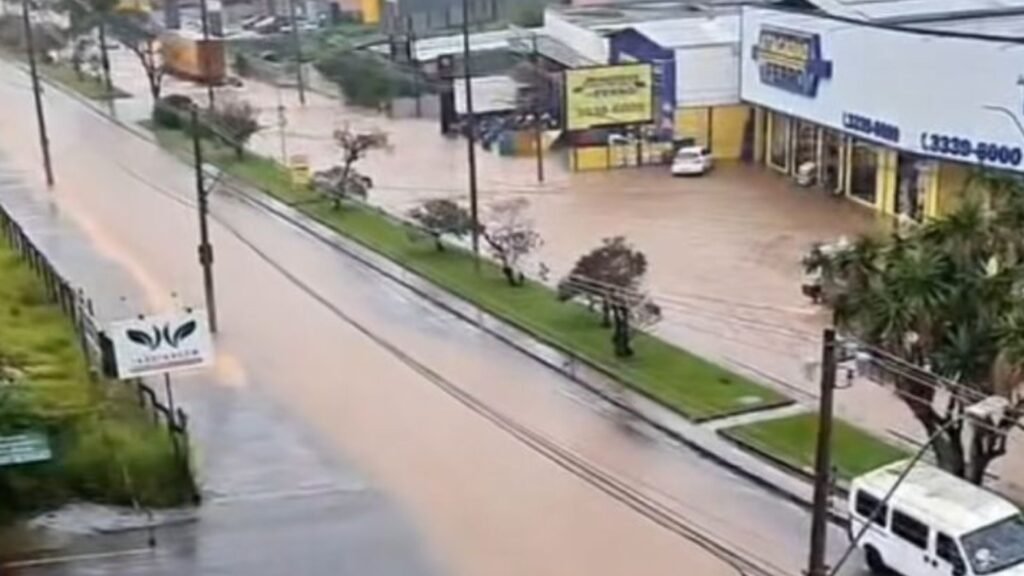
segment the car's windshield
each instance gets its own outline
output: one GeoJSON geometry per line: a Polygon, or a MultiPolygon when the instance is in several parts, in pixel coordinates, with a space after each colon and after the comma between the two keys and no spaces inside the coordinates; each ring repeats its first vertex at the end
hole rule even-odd
{"type": "Polygon", "coordinates": [[[975,573],[979,575],[990,574],[1016,565],[1024,562],[1024,516],[1018,515],[1006,519],[966,535],[962,537],[962,542],[966,555],[971,563],[975,573]]]}

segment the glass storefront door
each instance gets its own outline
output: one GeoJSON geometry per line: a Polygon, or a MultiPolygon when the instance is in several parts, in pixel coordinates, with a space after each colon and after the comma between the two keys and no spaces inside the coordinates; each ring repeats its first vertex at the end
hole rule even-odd
{"type": "Polygon", "coordinates": [[[822,163],[820,176],[822,187],[829,193],[842,193],[845,184],[844,173],[844,156],[845,150],[844,137],[841,133],[824,128],[822,136],[822,163]]]}
{"type": "Polygon", "coordinates": [[[769,144],[768,164],[775,169],[785,172],[789,172],[790,168],[790,137],[791,121],[788,117],[771,111],[769,121],[768,146],[769,144]]]}
{"type": "Polygon", "coordinates": [[[924,205],[927,194],[927,190],[931,175],[930,162],[914,155],[901,153],[898,158],[898,170],[895,209],[896,214],[918,222],[922,221],[924,214],[924,205]]]}
{"type": "Polygon", "coordinates": [[[854,140],[851,156],[851,167],[849,195],[868,204],[876,205],[878,196],[878,177],[879,154],[876,147],[865,142],[854,140]]]}
{"type": "Polygon", "coordinates": [[[819,128],[810,122],[798,121],[796,124],[796,130],[794,148],[794,156],[795,162],[793,168],[794,171],[798,171],[806,164],[817,164],[819,128]]]}

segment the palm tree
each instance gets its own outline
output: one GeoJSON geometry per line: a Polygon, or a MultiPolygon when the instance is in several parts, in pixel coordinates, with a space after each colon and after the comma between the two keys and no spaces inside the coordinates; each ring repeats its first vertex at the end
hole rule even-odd
{"type": "Polygon", "coordinates": [[[1019,231],[1024,220],[1024,186],[1016,179],[981,177],[971,179],[971,187],[990,186],[986,199],[970,198],[949,215],[883,240],[864,238],[822,259],[823,276],[830,276],[824,302],[833,309],[838,328],[897,359],[880,359],[881,374],[934,441],[933,449],[939,466],[979,484],[989,464],[1006,451],[1006,436],[1024,413],[1021,385],[1024,367],[1024,242],[1019,231]],[[989,395],[1000,395],[1011,401],[1012,411],[992,428],[962,426],[963,408],[989,395]]]}

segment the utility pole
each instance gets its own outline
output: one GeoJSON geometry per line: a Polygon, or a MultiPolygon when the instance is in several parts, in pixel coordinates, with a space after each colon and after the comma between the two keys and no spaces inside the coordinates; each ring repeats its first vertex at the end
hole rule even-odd
{"type": "Polygon", "coordinates": [[[43,159],[44,169],[47,186],[52,187],[54,183],[54,177],[52,168],[46,122],[42,100],[41,88],[36,61],[33,34],[29,13],[29,0],[22,0],[22,14],[26,41],[27,55],[29,61],[30,73],[33,91],[40,143],[43,159]]]}
{"type": "Polygon", "coordinates": [[[828,328],[823,331],[820,400],[816,453],[810,552],[807,576],[827,576],[828,570],[825,561],[827,532],[831,484],[830,476],[831,472],[832,433],[837,364],[837,343],[834,329],[828,328]]]}
{"type": "MultiPolygon", "coordinates": [[[[205,55],[209,55],[209,18],[207,4],[207,0],[200,0],[199,4],[200,8],[201,23],[201,27],[205,49],[199,53],[205,55]]],[[[208,76],[205,80],[207,88],[209,107],[212,110],[215,106],[215,97],[213,84],[208,76]]],[[[202,67],[206,73],[209,62],[208,58],[203,57],[202,67]]]]}
{"type": "Polygon", "coordinates": [[[294,47],[296,63],[296,76],[300,105],[305,106],[306,104],[305,89],[302,71],[302,56],[301,41],[297,23],[297,18],[295,0],[288,0],[291,26],[291,31],[294,47]]]}
{"type": "Polygon", "coordinates": [[[109,57],[109,53],[107,45],[106,24],[102,18],[98,25],[98,30],[100,46],[101,66],[103,72],[105,88],[108,94],[113,92],[111,73],[111,66],[109,57]]]}
{"type": "Polygon", "coordinates": [[[202,268],[205,300],[207,310],[209,327],[211,334],[217,334],[217,319],[212,266],[213,262],[213,249],[209,242],[208,227],[208,209],[207,198],[208,194],[205,189],[202,154],[198,118],[196,107],[191,108],[191,118],[195,172],[200,238],[198,249],[199,262],[202,268]]]}
{"type": "Polygon", "coordinates": [[[470,211],[473,225],[472,232],[472,247],[476,269],[479,270],[479,239],[480,233],[478,205],[477,176],[475,143],[476,137],[476,124],[473,104],[471,79],[472,75],[469,27],[469,0],[462,0],[462,20],[463,54],[467,128],[467,145],[469,177],[470,211]]]}
{"type": "Polygon", "coordinates": [[[547,105],[547,98],[548,90],[547,79],[547,74],[542,71],[540,65],[540,61],[537,43],[537,36],[535,32],[532,36],[532,60],[534,71],[540,79],[541,85],[539,88],[539,94],[534,94],[535,144],[537,177],[538,183],[543,183],[545,178],[544,173],[542,111],[547,105]]]}

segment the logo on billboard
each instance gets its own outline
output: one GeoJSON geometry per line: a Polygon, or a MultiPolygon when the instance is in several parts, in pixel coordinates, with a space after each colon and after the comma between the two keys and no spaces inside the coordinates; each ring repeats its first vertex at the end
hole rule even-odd
{"type": "Polygon", "coordinates": [[[112,344],[118,378],[131,378],[197,368],[210,364],[213,358],[212,344],[202,311],[189,310],[182,312],[133,319],[112,323],[106,332],[112,344]]]}
{"type": "Polygon", "coordinates": [[[649,123],[653,118],[653,75],[651,64],[627,64],[622,65],[566,70],[566,130],[583,130],[603,126],[649,123]]]}
{"type": "Polygon", "coordinates": [[[793,93],[813,98],[817,95],[818,88],[822,80],[830,79],[832,75],[832,62],[824,59],[822,55],[820,35],[781,28],[764,26],[761,30],[757,42],[752,51],[752,58],[758,63],[761,82],[793,93]]]}

